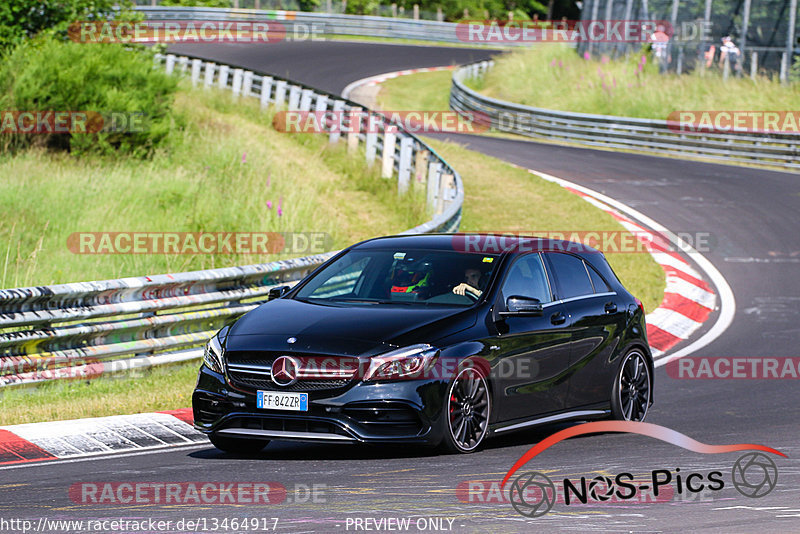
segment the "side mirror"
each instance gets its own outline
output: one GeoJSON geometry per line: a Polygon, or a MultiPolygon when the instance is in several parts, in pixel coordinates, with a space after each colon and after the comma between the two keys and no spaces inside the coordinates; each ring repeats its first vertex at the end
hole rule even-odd
{"type": "Polygon", "coordinates": [[[268,296],[268,300],[273,300],[281,297],[289,291],[291,287],[283,285],[285,286],[280,286],[274,287],[269,290],[268,296]]]}
{"type": "Polygon", "coordinates": [[[543,313],[543,307],[539,299],[528,297],[512,295],[507,298],[506,303],[506,311],[501,311],[499,314],[504,317],[513,316],[541,316],[543,313]]]}

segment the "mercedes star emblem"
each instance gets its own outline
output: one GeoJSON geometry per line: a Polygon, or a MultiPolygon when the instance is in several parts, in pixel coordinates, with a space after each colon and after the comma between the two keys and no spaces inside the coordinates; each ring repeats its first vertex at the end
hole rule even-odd
{"type": "Polygon", "coordinates": [[[297,382],[299,366],[297,360],[288,356],[280,356],[273,362],[272,367],[271,376],[274,383],[279,386],[290,386],[297,382]]]}

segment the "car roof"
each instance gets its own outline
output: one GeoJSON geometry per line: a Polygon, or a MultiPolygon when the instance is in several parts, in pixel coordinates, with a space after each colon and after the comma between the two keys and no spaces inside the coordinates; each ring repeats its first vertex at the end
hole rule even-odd
{"type": "Polygon", "coordinates": [[[355,244],[350,249],[371,250],[394,248],[412,248],[427,250],[451,250],[461,252],[483,254],[519,254],[534,251],[557,251],[573,253],[582,256],[589,254],[600,254],[599,251],[587,245],[566,240],[559,240],[540,238],[533,236],[523,236],[507,234],[487,233],[450,233],[446,234],[413,234],[378,237],[355,244]]]}

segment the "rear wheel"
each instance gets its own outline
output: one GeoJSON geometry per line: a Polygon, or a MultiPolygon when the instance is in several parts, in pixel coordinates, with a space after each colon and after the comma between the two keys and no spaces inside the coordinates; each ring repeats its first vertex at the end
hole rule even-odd
{"type": "Polygon", "coordinates": [[[444,406],[444,422],[445,428],[443,444],[444,448],[451,452],[468,453],[477,449],[487,434],[491,403],[488,386],[484,375],[474,367],[466,367],[461,370],[448,388],[444,406]]]}
{"type": "Polygon", "coordinates": [[[210,434],[209,439],[215,447],[223,451],[233,453],[250,454],[260,452],[269,442],[270,440],[262,439],[237,438],[210,434]]]}
{"type": "Polygon", "coordinates": [[[611,398],[612,418],[625,421],[644,421],[649,407],[652,381],[650,368],[644,354],[639,349],[633,349],[625,357],[616,376],[611,398]]]}

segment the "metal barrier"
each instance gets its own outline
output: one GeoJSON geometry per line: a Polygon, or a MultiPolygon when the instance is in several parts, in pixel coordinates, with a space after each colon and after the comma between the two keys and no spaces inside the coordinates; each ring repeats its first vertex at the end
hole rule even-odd
{"type": "Polygon", "coordinates": [[[483,61],[458,68],[453,75],[450,97],[450,107],[456,111],[486,117],[493,129],[530,137],[552,139],[591,146],[626,149],[649,153],[706,158],[731,162],[756,163],[800,170],[800,134],[732,132],[711,133],[680,131],[666,121],[577,113],[536,108],[499,100],[482,95],[466,86],[466,79],[482,77],[493,65],[493,61],[483,61]]]}
{"type": "MultiPolygon", "coordinates": [[[[252,309],[265,300],[271,287],[295,284],[336,252],[302,258],[238,267],[90,282],[0,290],[0,386],[29,385],[57,378],[78,378],[200,358],[203,349],[178,350],[202,344],[228,321],[252,309]]],[[[397,132],[368,132],[355,129],[342,140],[338,133],[330,133],[330,142],[345,141],[350,150],[365,142],[367,162],[371,162],[380,154],[383,178],[397,177],[400,193],[411,187],[426,187],[428,208],[434,214],[432,219],[403,233],[454,232],[459,226],[464,195],[461,178],[455,170],[425,143],[396,124],[397,132]]],[[[363,108],[354,102],[294,82],[228,65],[220,65],[195,58],[156,55],[168,73],[188,73],[193,83],[230,89],[235,97],[260,99],[262,107],[274,106],[291,110],[357,112],[363,108]]]]}
{"type": "MultiPolygon", "coordinates": [[[[296,11],[193,7],[157,7],[137,6],[136,10],[142,12],[146,20],[219,21],[276,21],[283,26],[289,36],[298,36],[302,38],[310,38],[309,32],[329,36],[346,36],[409,39],[450,43],[468,44],[473,47],[480,43],[466,42],[458,30],[464,26],[457,23],[384,17],[296,11]]],[[[518,46],[528,46],[529,43],[504,42],[501,47],[518,46]]]]}

